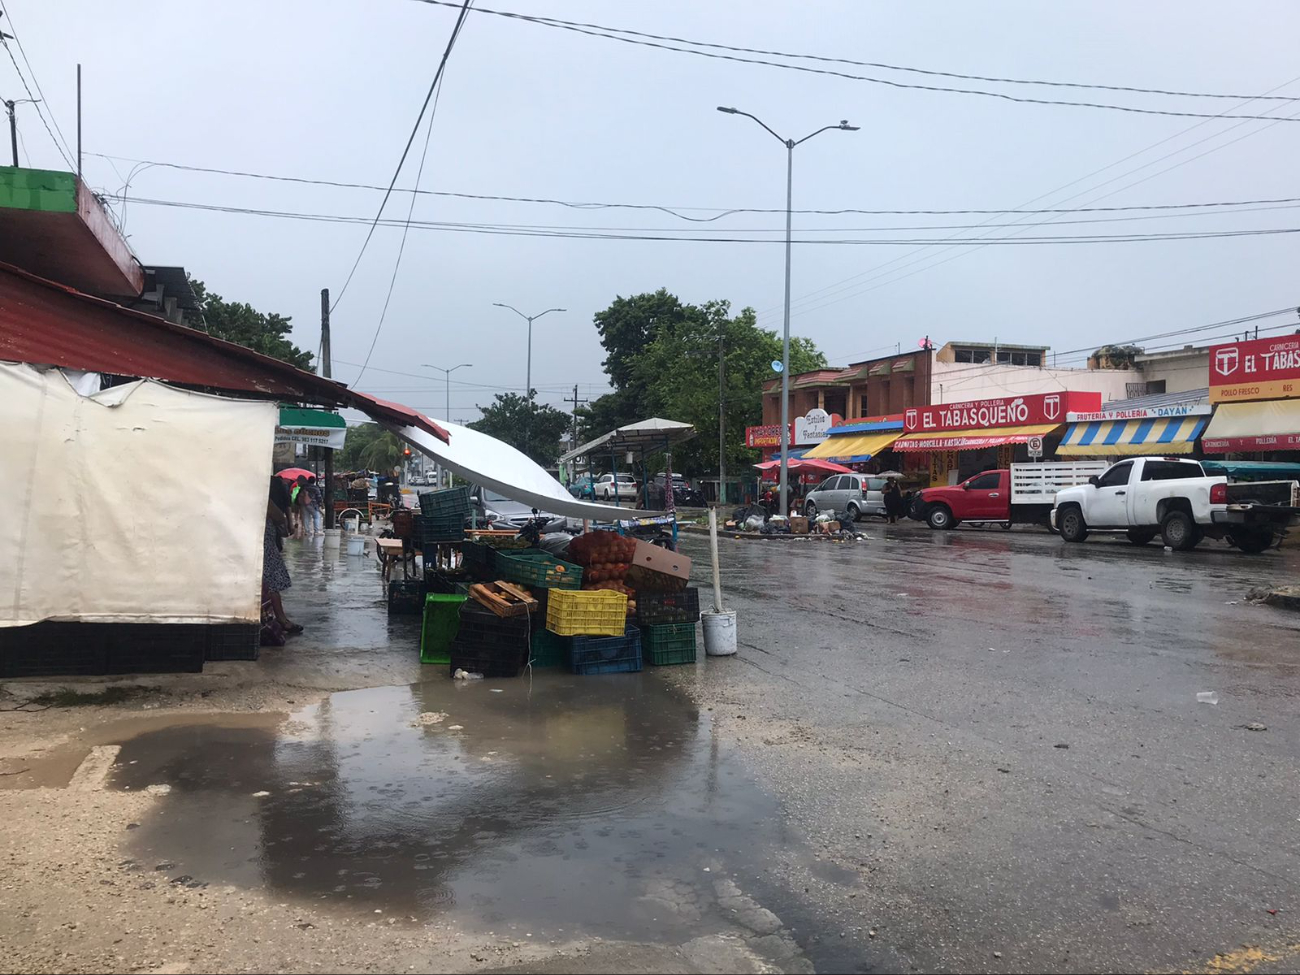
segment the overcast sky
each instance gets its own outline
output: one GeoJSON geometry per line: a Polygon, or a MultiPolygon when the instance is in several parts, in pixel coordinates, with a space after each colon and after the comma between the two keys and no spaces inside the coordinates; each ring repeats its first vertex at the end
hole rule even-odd
{"type": "MultiPolygon", "coordinates": [[[[795,208],[978,209],[1174,204],[1295,197],[1300,122],[1205,121],[912,90],[638,46],[473,12],[450,59],[420,186],[450,192],[701,208],[784,207],[785,149],[748,119],[716,113],[716,105],[737,105],[793,138],[844,118],[862,129],[826,132],[795,151],[795,208]]],[[[77,0],[3,0],[16,31],[63,133],[75,143],[75,63],[83,64],[85,153],[315,179],[387,185],[455,21],[455,10],[410,0],[107,4],[77,0]]],[[[1300,115],[1300,6],[1293,3],[909,3],[656,0],[612,2],[489,0],[479,5],[722,44],[978,75],[1209,92],[1293,95],[1297,102],[1254,102],[982,83],[811,61],[790,62],[907,82],[1200,113],[1300,115]]],[[[715,298],[758,309],[762,325],[781,329],[783,214],[737,215],[700,225],[651,210],[593,209],[419,196],[414,219],[478,224],[626,228],[684,236],[737,236],[736,230],[772,229],[766,243],[596,240],[411,230],[386,321],[360,388],[443,416],[443,381],[420,366],[473,363],[453,376],[452,419],[472,419],[494,389],[524,387],[525,324],[493,301],[532,311],[564,306],[535,325],[532,381],[546,403],[605,388],[593,315],[616,297],[664,287],[692,303],[715,298]]],[[[836,365],[915,344],[923,336],[1048,344],[1062,351],[1300,304],[1295,234],[1184,241],[963,248],[795,244],[792,331],[812,337],[836,365]]],[[[365,236],[366,227],[131,203],[115,206],[143,263],[182,265],[221,295],[293,317],[296,343],[317,349],[320,288],[339,293],[365,236]]],[[[128,198],[372,218],[382,193],[152,168],[133,177],[128,198]]],[[[353,382],[374,336],[402,232],[381,226],[333,317],[335,376],[353,382]]],[[[1008,237],[1008,217],[795,214],[795,230],[832,229],[831,238],[1008,237]],[[865,228],[951,227],[993,219],[984,228],[867,232],[865,228]]],[[[1019,236],[1199,232],[1300,226],[1300,210],[1278,209],[1093,224],[1035,224],[1044,217],[1019,218],[1019,236]]],[[[18,106],[25,165],[66,169],[30,104],[18,106]]],[[[85,175],[92,188],[120,194],[133,163],[86,155],[85,175]]],[[[25,98],[12,64],[0,56],[0,98],[25,98]]],[[[413,186],[423,130],[397,185],[413,186]]],[[[410,196],[392,198],[385,215],[404,219],[410,196]]]]}

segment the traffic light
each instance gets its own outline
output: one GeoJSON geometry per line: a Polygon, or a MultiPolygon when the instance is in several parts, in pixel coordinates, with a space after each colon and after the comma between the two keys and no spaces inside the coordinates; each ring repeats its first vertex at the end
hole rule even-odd
{"type": "Polygon", "coordinates": [[[411,455],[411,451],[409,447],[405,447],[404,450],[404,456],[409,458],[411,455]]]}

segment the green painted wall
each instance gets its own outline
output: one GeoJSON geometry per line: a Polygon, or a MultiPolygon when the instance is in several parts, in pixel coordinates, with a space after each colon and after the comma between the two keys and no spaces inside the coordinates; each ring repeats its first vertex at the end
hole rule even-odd
{"type": "Polygon", "coordinates": [[[5,208],[49,212],[77,212],[76,176],[72,173],[0,166],[0,208],[5,208]]]}

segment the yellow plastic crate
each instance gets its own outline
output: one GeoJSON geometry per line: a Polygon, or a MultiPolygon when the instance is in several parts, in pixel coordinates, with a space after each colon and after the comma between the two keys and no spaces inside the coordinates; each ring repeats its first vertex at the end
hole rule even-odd
{"type": "Polygon", "coordinates": [[[576,590],[551,589],[548,594],[546,628],[561,636],[623,636],[626,627],[627,595],[609,590],[580,591],[576,590]]]}

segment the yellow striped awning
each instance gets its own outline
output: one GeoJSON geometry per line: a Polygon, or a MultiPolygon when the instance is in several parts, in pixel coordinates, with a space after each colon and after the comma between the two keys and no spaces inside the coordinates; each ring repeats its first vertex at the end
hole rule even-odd
{"type": "Polygon", "coordinates": [[[901,435],[901,431],[883,433],[833,436],[807,451],[803,456],[806,459],[819,459],[840,462],[860,463],[881,452],[890,448],[901,435]]]}
{"type": "Polygon", "coordinates": [[[1147,454],[1190,454],[1210,417],[1204,415],[1142,418],[1138,419],[1078,422],[1071,424],[1056,451],[1059,456],[1113,456],[1147,454]]]}

